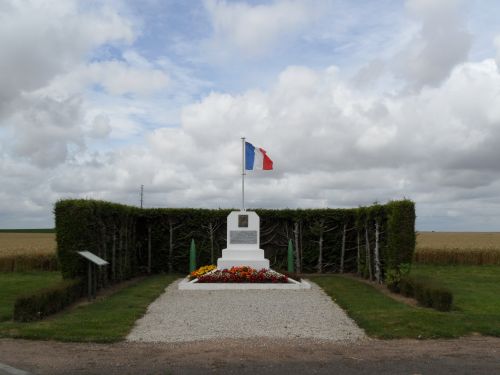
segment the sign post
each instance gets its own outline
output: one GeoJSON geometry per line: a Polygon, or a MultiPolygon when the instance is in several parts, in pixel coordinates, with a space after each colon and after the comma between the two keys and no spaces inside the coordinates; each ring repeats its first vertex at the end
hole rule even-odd
{"type": "Polygon", "coordinates": [[[92,267],[94,264],[99,267],[104,266],[110,264],[107,261],[88,251],[80,251],[77,253],[88,261],[88,297],[89,301],[95,297],[95,293],[93,289],[92,274],[92,267]]]}

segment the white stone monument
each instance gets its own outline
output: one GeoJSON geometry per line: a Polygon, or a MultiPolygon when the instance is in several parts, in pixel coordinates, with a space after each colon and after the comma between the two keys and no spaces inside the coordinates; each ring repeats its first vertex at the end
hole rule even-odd
{"type": "MultiPolygon", "coordinates": [[[[217,266],[218,270],[229,269],[234,266],[248,266],[258,270],[264,269],[269,269],[269,260],[264,258],[264,252],[260,247],[260,221],[258,215],[254,212],[242,210],[231,212],[227,218],[227,248],[222,251],[222,257],[218,259],[217,266]]],[[[246,282],[232,283],[228,282],[210,283],[198,283],[198,279],[190,280],[187,278],[179,283],[178,289],[183,290],[262,290],[272,289],[285,290],[311,289],[311,285],[306,280],[298,281],[289,278],[287,283],[252,283],[246,282]]]]}
{"type": "Polygon", "coordinates": [[[248,266],[258,270],[265,268],[269,270],[269,260],[264,257],[264,250],[260,249],[260,221],[259,217],[255,212],[247,211],[232,211],[227,218],[227,248],[222,251],[222,257],[217,260],[217,269],[229,269],[234,266],[248,266]]]}
{"type": "MultiPolygon", "coordinates": [[[[222,257],[218,259],[217,264],[218,270],[229,269],[235,266],[249,266],[256,270],[267,269],[270,267],[269,260],[264,257],[264,250],[260,249],[260,220],[258,215],[254,212],[245,210],[244,188],[245,170],[253,170],[253,165],[256,159],[254,146],[245,142],[244,136],[242,139],[242,209],[239,211],[234,211],[229,214],[227,218],[227,248],[222,250],[222,257]],[[251,162],[246,164],[246,154],[250,157],[251,162]]],[[[260,289],[310,289],[311,285],[303,280],[300,282],[289,278],[287,283],[248,283],[243,282],[235,283],[226,282],[214,283],[198,283],[198,279],[190,280],[187,278],[179,283],[178,288],[182,290],[237,290],[260,289]]],[[[272,162],[268,157],[268,162],[270,162],[270,167],[263,162],[263,169],[266,170],[272,169],[272,162]]],[[[258,149],[262,152],[265,153],[262,149],[258,149]]]]}

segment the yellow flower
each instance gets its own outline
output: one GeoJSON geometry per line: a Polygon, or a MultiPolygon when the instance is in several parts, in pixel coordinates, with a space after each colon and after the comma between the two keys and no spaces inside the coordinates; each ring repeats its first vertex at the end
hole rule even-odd
{"type": "Polygon", "coordinates": [[[215,265],[205,265],[190,273],[189,277],[190,279],[194,279],[199,277],[217,268],[215,265]]]}

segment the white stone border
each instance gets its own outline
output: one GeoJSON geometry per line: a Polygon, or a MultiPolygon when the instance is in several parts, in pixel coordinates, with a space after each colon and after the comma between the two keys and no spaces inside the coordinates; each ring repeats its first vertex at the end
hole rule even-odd
{"type": "Polygon", "coordinates": [[[197,283],[197,279],[191,280],[190,282],[187,277],[178,284],[178,290],[304,290],[311,289],[311,285],[307,281],[303,280],[300,282],[290,279],[288,283],[197,283]]]}

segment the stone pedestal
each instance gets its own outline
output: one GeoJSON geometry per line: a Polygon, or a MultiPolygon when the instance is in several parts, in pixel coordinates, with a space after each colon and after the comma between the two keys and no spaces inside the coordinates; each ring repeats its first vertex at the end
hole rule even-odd
{"type": "Polygon", "coordinates": [[[222,251],[222,258],[217,259],[217,269],[229,269],[234,266],[248,266],[258,270],[264,268],[269,269],[269,260],[264,258],[264,252],[260,247],[260,220],[258,216],[255,212],[245,211],[232,211],[227,218],[227,248],[222,251]]]}

